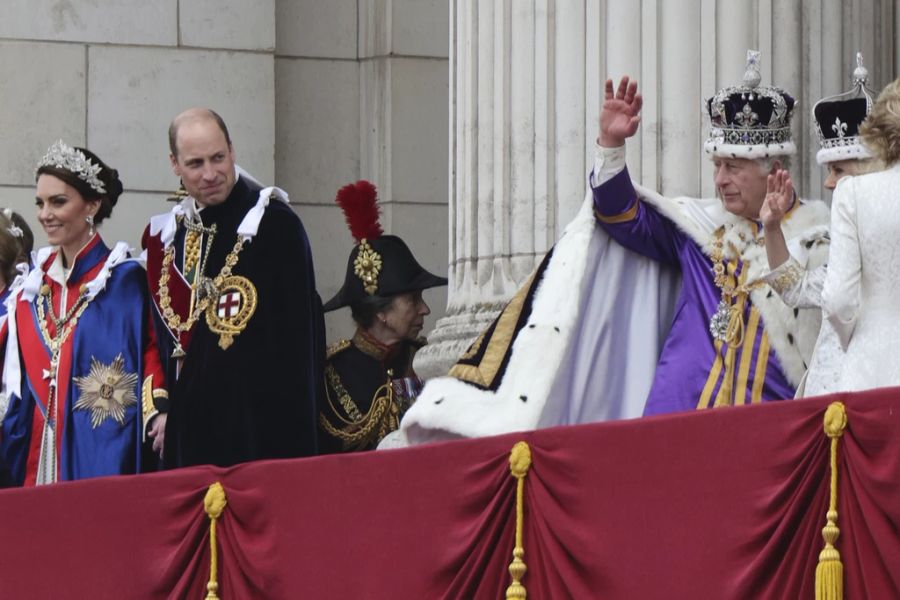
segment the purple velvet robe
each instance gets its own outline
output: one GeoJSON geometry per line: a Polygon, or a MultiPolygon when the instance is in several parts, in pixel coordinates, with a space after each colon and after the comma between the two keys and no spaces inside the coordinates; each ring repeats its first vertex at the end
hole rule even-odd
{"type": "MultiPolygon", "coordinates": [[[[745,331],[741,344],[735,349],[715,340],[709,331],[709,323],[721,298],[721,290],[715,285],[711,260],[697,243],[649,204],[639,200],[626,168],[593,190],[595,213],[600,226],[616,241],[634,252],[679,267],[682,275],[682,287],[678,298],[670,331],[662,350],[644,412],[649,415],[726,405],[734,405],[792,398],[795,392],[784,373],[770,344],[761,315],[747,296],[743,312],[745,331]]],[[[739,275],[744,266],[740,260],[733,260],[728,267],[728,272],[739,275]]]]}

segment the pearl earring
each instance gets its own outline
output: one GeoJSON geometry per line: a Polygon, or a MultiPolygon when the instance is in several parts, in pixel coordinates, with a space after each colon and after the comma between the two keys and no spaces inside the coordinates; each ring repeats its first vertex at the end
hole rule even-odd
{"type": "Polygon", "coordinates": [[[88,215],[85,219],[85,221],[89,224],[90,228],[89,233],[90,231],[90,237],[93,237],[95,232],[94,223],[94,216],[92,215],[88,215]]]}

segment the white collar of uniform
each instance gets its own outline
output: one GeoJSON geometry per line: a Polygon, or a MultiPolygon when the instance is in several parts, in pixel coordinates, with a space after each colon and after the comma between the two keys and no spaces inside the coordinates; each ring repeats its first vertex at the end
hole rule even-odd
{"type": "MultiPolygon", "coordinates": [[[[177,229],[177,220],[179,216],[193,220],[199,220],[199,215],[202,208],[198,206],[194,198],[189,195],[167,213],[152,217],[150,223],[150,236],[159,235],[163,246],[167,248],[173,243],[177,229]]],[[[273,186],[261,188],[256,205],[247,213],[238,227],[237,234],[249,240],[255,237],[262,217],[270,199],[274,197],[288,204],[289,200],[288,194],[280,188],[273,186]]],[[[254,177],[235,163],[235,172],[236,178],[242,178],[255,185],[262,187],[261,183],[254,177]]]]}

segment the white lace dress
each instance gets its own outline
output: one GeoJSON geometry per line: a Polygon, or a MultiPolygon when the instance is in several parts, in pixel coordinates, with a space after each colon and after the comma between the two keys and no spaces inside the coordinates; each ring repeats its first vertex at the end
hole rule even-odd
{"type": "MultiPolygon", "coordinates": [[[[795,308],[820,308],[822,304],[822,292],[827,272],[827,265],[808,271],[793,257],[806,250],[801,248],[790,248],[791,258],[769,274],[765,279],[786,304],[795,308]]],[[[806,374],[797,389],[796,397],[818,396],[840,391],[840,370],[844,355],[837,333],[829,322],[823,319],[822,323],[806,374]]]]}
{"type": "Polygon", "coordinates": [[[845,354],[839,368],[839,389],[848,391],[900,385],[900,264],[900,165],[889,170],[840,180],[835,192],[832,210],[832,241],[828,269],[822,293],[822,312],[836,332],[845,354]]]}

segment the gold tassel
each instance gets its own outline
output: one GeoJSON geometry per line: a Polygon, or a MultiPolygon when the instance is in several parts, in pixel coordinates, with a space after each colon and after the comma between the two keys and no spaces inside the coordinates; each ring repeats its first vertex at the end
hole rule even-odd
{"type": "Polygon", "coordinates": [[[830,497],[829,508],[826,515],[826,524],[821,533],[826,543],[819,555],[819,560],[816,570],[816,600],[843,600],[843,568],[838,551],[834,545],[840,533],[837,524],[838,514],[837,510],[838,488],[837,453],[839,440],[847,424],[847,417],[844,405],[840,402],[833,402],[826,410],[824,420],[824,432],[830,440],[830,497]]]}
{"type": "Polygon", "coordinates": [[[515,546],[513,553],[513,560],[509,567],[509,571],[513,581],[506,591],[506,600],[526,600],[527,593],[522,580],[528,568],[523,560],[524,554],[523,540],[524,512],[524,481],[531,464],[531,454],[529,445],[524,440],[515,444],[510,453],[510,468],[512,476],[517,479],[516,503],[516,523],[515,546]]]}
{"type": "Polygon", "coordinates": [[[736,304],[731,307],[729,322],[726,329],[725,340],[730,348],[736,349],[740,347],[743,341],[745,327],[743,314],[745,303],[742,296],[736,304]]]}
{"type": "Polygon", "coordinates": [[[737,298],[736,303],[730,309],[730,316],[726,334],[726,350],[724,358],[725,373],[713,407],[730,406],[735,405],[734,392],[734,384],[736,360],[736,352],[743,342],[744,328],[743,314],[746,302],[746,297],[742,295],[737,298]]]}
{"type": "Polygon", "coordinates": [[[227,503],[227,501],[224,489],[220,482],[216,482],[210,485],[204,499],[204,509],[210,520],[210,577],[207,587],[207,594],[205,600],[218,600],[218,595],[217,568],[218,564],[217,555],[216,526],[217,520],[221,515],[227,503]]]}

